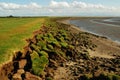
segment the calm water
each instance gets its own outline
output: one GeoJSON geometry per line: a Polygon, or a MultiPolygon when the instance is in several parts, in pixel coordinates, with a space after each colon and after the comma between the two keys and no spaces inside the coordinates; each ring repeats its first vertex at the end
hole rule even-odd
{"type": "Polygon", "coordinates": [[[100,19],[102,20],[98,19],[97,20],[93,19],[85,19],[75,20],[71,20],[69,21],[70,23],[75,25],[88,32],[89,32],[99,35],[107,37],[115,41],[120,43],[120,18],[114,18],[112,19],[100,19]]]}

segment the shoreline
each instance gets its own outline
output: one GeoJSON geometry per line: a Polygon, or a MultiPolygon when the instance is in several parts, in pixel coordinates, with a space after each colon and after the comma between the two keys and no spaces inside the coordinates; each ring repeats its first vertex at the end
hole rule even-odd
{"type": "Polygon", "coordinates": [[[107,37],[102,36],[94,34],[95,33],[91,33],[84,30],[82,30],[76,26],[72,24],[69,24],[68,21],[72,19],[64,19],[66,20],[56,21],[67,25],[70,25],[71,29],[73,29],[72,33],[73,32],[75,31],[75,33],[84,32],[86,32],[90,34],[93,42],[97,44],[96,45],[99,47],[94,51],[88,51],[90,52],[90,56],[93,57],[97,57],[110,58],[114,58],[114,56],[120,56],[120,44],[119,43],[112,40],[107,37]]]}
{"type": "MultiPolygon", "coordinates": [[[[79,27],[81,31],[82,29],[82,31],[97,35],[98,36],[104,37],[108,38],[108,39],[113,41],[117,43],[118,44],[120,44],[119,35],[119,28],[120,30],[119,26],[115,27],[114,28],[112,24],[106,25],[108,24],[104,23],[95,21],[98,20],[93,18],[92,20],[92,18],[88,19],[85,19],[86,20],[84,21],[84,19],[78,19],[79,18],[75,19],[76,18],[73,19],[68,19],[70,20],[79,20],[77,21],[76,22],[78,23],[74,24],[73,22],[74,27],[75,26],[77,25],[78,29],[79,27]],[[84,27],[84,25],[85,21],[87,23],[89,24],[86,25],[86,23],[84,27]],[[78,22],[80,20],[84,22],[79,22],[81,23],[78,22]],[[86,27],[88,26],[90,25],[90,29],[89,27],[86,27]],[[97,25],[99,26],[97,29],[97,25]],[[97,24],[95,23],[99,23],[97,24]],[[108,26],[110,25],[110,27],[108,26]],[[92,26],[94,27],[91,27],[92,26]],[[112,35],[113,34],[115,35],[112,35]]],[[[69,23],[71,24],[70,21],[69,23]]]]}

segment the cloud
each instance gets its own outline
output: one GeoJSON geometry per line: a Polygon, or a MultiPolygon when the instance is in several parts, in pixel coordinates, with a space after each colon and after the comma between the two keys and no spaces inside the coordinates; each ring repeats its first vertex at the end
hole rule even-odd
{"type": "Polygon", "coordinates": [[[4,10],[16,10],[29,9],[38,9],[42,7],[36,3],[31,3],[26,5],[22,5],[13,3],[7,3],[3,2],[1,3],[0,4],[0,8],[4,10]]]}
{"type": "Polygon", "coordinates": [[[109,14],[118,14],[118,16],[120,12],[119,10],[120,8],[115,7],[107,6],[101,4],[97,4],[87,3],[79,1],[74,1],[70,2],[64,1],[59,1],[51,0],[51,2],[47,5],[41,5],[37,3],[33,2],[32,2],[28,4],[22,4],[10,3],[0,2],[0,15],[12,15],[10,14],[17,15],[32,15],[32,16],[36,15],[40,16],[38,15],[54,15],[52,16],[56,15],[54,16],[58,15],[56,16],[63,15],[82,15],[89,14],[87,15],[94,14],[92,15],[97,14],[104,14],[104,13],[108,14],[109,11],[109,14]]]}
{"type": "Polygon", "coordinates": [[[43,7],[41,6],[36,3],[33,2],[27,5],[23,5],[23,8],[32,9],[41,9],[43,7]]]}
{"type": "Polygon", "coordinates": [[[49,5],[50,8],[67,8],[71,6],[66,2],[57,2],[52,0],[49,5]]]}
{"type": "Polygon", "coordinates": [[[4,3],[0,3],[0,8],[3,9],[9,9],[7,10],[12,9],[19,9],[20,7],[21,6],[13,3],[6,3],[2,2],[4,3]]]}
{"type": "Polygon", "coordinates": [[[59,14],[63,13],[67,15],[72,14],[87,13],[91,12],[91,13],[95,12],[93,13],[99,12],[103,13],[104,12],[112,12],[113,10],[113,12],[117,10],[117,9],[118,8],[105,6],[101,4],[95,4],[87,3],[79,1],[67,2],[63,1],[65,2],[60,2],[54,1],[52,0],[48,6],[45,8],[48,8],[53,11],[50,12],[56,12],[54,13],[59,14]]]}
{"type": "Polygon", "coordinates": [[[77,8],[88,9],[92,10],[93,9],[99,9],[97,10],[106,9],[107,10],[108,9],[109,10],[110,9],[114,10],[112,9],[116,9],[113,7],[108,7],[101,4],[92,4],[83,2],[73,1],[73,3],[71,3],[71,7],[77,8]]]}
{"type": "Polygon", "coordinates": [[[109,6],[111,7],[100,4],[95,4],[87,3],[79,1],[67,2],[64,1],[63,3],[62,1],[60,2],[54,1],[52,0],[48,6],[46,7],[52,10],[52,12],[54,12],[58,15],[66,15],[64,14],[69,15],[73,14],[72,15],[80,14],[84,14],[88,13],[86,14],[92,13],[90,14],[97,13],[103,14],[103,12],[107,13],[108,12],[112,12],[112,13],[118,10],[116,9],[118,8],[113,7],[109,6]]]}
{"type": "Polygon", "coordinates": [[[87,4],[83,2],[79,2],[75,1],[71,4],[72,7],[77,8],[86,8],[87,6],[87,4]]]}

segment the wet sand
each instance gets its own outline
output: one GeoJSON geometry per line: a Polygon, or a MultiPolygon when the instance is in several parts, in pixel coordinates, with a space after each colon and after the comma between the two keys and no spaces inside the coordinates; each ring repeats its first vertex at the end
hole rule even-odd
{"type": "Polygon", "coordinates": [[[104,19],[81,19],[77,20],[70,20],[69,22],[70,24],[74,24],[75,25],[81,29],[94,34],[107,37],[108,38],[119,43],[120,41],[120,24],[117,20],[117,22],[112,22],[104,21],[104,19]]]}
{"type": "Polygon", "coordinates": [[[120,27],[120,18],[111,18],[107,19],[95,19],[94,21],[102,23],[109,24],[111,25],[120,27]]]}

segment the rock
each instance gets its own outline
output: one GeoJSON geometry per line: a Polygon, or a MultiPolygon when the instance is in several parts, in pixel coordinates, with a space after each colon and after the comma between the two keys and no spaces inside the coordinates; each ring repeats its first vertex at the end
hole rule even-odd
{"type": "Polygon", "coordinates": [[[20,69],[16,72],[20,74],[21,74],[25,73],[24,69],[20,69]]]}
{"type": "Polygon", "coordinates": [[[49,64],[50,62],[49,67],[54,67],[58,66],[58,63],[55,61],[51,59],[50,60],[49,64]]]}
{"type": "Polygon", "coordinates": [[[94,76],[97,77],[101,74],[101,71],[99,70],[94,72],[94,76]]]}
{"type": "Polygon", "coordinates": [[[76,67],[74,70],[74,76],[78,76],[79,75],[78,70],[76,67]]]}
{"type": "Polygon", "coordinates": [[[84,67],[86,65],[84,63],[80,63],[80,66],[84,67]]]}
{"type": "Polygon", "coordinates": [[[17,73],[13,75],[13,80],[22,80],[22,78],[20,74],[18,73],[17,73]]]}
{"type": "Polygon", "coordinates": [[[84,73],[85,71],[84,67],[79,66],[78,69],[79,73],[84,73]]]}
{"type": "Polygon", "coordinates": [[[79,62],[82,63],[85,61],[82,59],[80,59],[79,62]]]}
{"type": "Polygon", "coordinates": [[[47,73],[48,71],[47,75],[50,77],[54,77],[54,73],[53,72],[54,70],[50,68],[47,68],[47,73]]]}
{"type": "Polygon", "coordinates": [[[117,69],[111,66],[107,69],[110,71],[111,71],[115,72],[116,70],[117,69]]]}
{"type": "Polygon", "coordinates": [[[21,59],[19,62],[19,69],[23,69],[25,66],[27,62],[27,60],[25,59],[21,59]]]}
{"type": "Polygon", "coordinates": [[[39,77],[34,75],[29,72],[26,72],[25,76],[25,80],[43,80],[39,77]]]}

